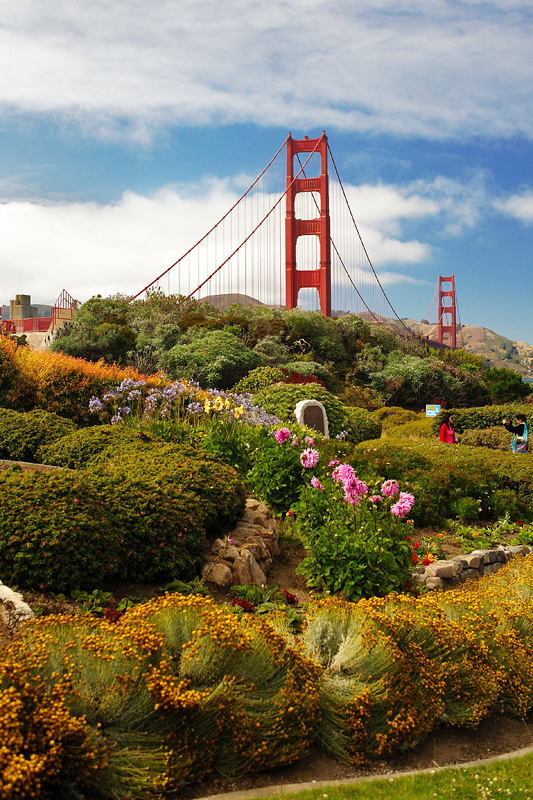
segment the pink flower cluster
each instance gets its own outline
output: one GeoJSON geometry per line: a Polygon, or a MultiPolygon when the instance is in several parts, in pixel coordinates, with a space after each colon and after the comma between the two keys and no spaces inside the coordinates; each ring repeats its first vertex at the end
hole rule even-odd
{"type": "Polygon", "coordinates": [[[359,502],[361,497],[368,493],[368,489],[367,485],[357,478],[353,467],[347,464],[339,464],[333,471],[332,476],[334,481],[342,483],[344,490],[344,497],[346,502],[356,506],[359,502]]]}
{"type": "Polygon", "coordinates": [[[412,494],[401,492],[399,496],[399,500],[392,506],[390,510],[392,514],[398,517],[403,517],[407,515],[413,507],[415,500],[414,496],[412,494]]]}
{"type": "Polygon", "coordinates": [[[319,459],[319,455],[318,451],[314,449],[309,448],[304,450],[303,450],[300,456],[300,461],[302,465],[305,469],[309,469],[314,468],[317,464],[319,459]]]}
{"type": "Polygon", "coordinates": [[[314,475],[311,480],[311,485],[315,488],[316,488],[323,491],[324,487],[318,480],[314,475]]]}
{"type": "Polygon", "coordinates": [[[384,497],[390,497],[396,495],[399,491],[399,486],[397,482],[393,479],[389,479],[383,483],[381,488],[381,492],[384,497]]]}
{"type": "Polygon", "coordinates": [[[288,441],[291,434],[290,430],[285,427],[278,430],[274,433],[274,437],[279,444],[283,444],[288,441]]]}

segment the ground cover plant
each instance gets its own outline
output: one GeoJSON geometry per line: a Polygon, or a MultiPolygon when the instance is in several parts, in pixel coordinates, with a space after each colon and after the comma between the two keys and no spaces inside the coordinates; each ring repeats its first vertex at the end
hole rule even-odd
{"type": "Polygon", "coordinates": [[[77,425],[68,419],[46,411],[36,410],[25,413],[20,413],[10,409],[0,408],[0,458],[19,461],[33,462],[41,445],[61,438],[77,429],[77,425]]]}
{"type": "Polygon", "coordinates": [[[54,456],[54,445],[47,445],[49,460],[60,465],[72,463],[72,452],[76,454],[76,469],[28,473],[16,468],[0,475],[0,526],[5,533],[0,539],[0,569],[4,580],[24,587],[38,587],[57,592],[78,588],[90,588],[112,578],[141,582],[175,578],[191,579],[200,568],[206,548],[206,530],[223,529],[237,522],[244,510],[244,488],[234,469],[205,457],[201,458],[187,447],[139,439],[138,434],[120,439],[102,427],[78,432],[58,441],[54,456]],[[80,464],[80,449],[89,460],[80,464]],[[86,449],[76,446],[80,438],[86,449]]]}
{"type": "Polygon", "coordinates": [[[494,710],[522,717],[533,707],[533,556],[515,560],[496,574],[465,585],[459,591],[417,598],[399,594],[352,603],[333,598],[311,603],[302,635],[295,636],[285,615],[275,611],[257,618],[237,606],[222,608],[206,597],[169,595],[130,609],[115,624],[87,617],[45,617],[27,626],[0,659],[0,718],[10,746],[1,752],[2,800],[54,792],[89,793],[95,797],[158,797],[213,772],[226,777],[290,762],[305,756],[312,741],[342,762],[356,764],[413,745],[440,723],[472,727],[494,710]]]}

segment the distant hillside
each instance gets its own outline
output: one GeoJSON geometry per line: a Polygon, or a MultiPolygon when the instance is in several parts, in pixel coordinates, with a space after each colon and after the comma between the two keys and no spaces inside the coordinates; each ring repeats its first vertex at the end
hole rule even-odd
{"type": "MultiPolygon", "coordinates": [[[[469,325],[463,325],[457,336],[457,346],[484,358],[488,366],[492,368],[499,368],[504,367],[515,370],[525,377],[533,377],[533,345],[521,342],[514,342],[488,328],[469,325]]],[[[411,330],[431,339],[437,339],[437,326],[406,319],[405,323],[411,330]]]]}

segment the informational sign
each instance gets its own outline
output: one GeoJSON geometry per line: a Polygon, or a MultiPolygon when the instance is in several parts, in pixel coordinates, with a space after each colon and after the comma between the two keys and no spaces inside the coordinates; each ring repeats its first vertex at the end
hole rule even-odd
{"type": "Polygon", "coordinates": [[[426,417],[436,417],[440,411],[442,406],[438,405],[426,405],[426,417]]]}

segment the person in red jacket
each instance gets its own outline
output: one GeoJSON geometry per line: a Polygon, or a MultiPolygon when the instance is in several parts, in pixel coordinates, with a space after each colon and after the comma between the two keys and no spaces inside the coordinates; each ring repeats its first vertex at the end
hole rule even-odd
{"type": "Polygon", "coordinates": [[[457,439],[453,427],[453,417],[448,413],[446,413],[441,416],[442,424],[440,430],[440,441],[448,443],[457,443],[457,439]]]}

